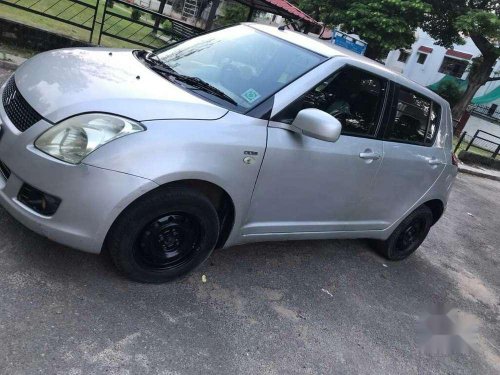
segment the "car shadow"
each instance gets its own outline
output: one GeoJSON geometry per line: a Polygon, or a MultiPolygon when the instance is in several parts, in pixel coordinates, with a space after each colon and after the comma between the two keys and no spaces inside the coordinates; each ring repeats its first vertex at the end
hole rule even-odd
{"type": "Polygon", "coordinates": [[[363,285],[377,286],[381,288],[393,288],[391,281],[406,285],[412,289],[416,286],[428,285],[429,264],[417,254],[402,262],[389,262],[373,251],[366,240],[329,240],[268,242],[242,245],[224,249],[216,250],[206,262],[191,274],[174,282],[156,286],[141,284],[128,280],[116,271],[108,253],[104,251],[101,255],[87,254],[61,245],[38,235],[24,227],[7,214],[4,210],[0,208],[0,223],[2,234],[0,242],[0,256],[3,263],[3,273],[22,273],[42,283],[64,285],[79,285],[94,286],[98,290],[109,287],[119,289],[150,290],[182,290],[202,283],[202,275],[211,283],[244,289],[252,285],[257,285],[286,290],[302,288],[306,285],[316,285],[315,290],[346,288],[355,288],[351,292],[365,293],[363,285]],[[407,282],[408,278],[412,279],[411,283],[407,282]]]}

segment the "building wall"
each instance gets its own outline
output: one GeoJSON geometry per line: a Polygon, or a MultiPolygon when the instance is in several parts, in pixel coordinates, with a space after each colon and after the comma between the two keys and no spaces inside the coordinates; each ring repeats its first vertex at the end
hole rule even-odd
{"type": "MultiPolygon", "coordinates": [[[[393,70],[398,72],[424,86],[431,85],[441,79],[446,75],[438,72],[446,55],[447,49],[434,43],[436,42],[427,33],[420,29],[416,30],[416,41],[408,51],[411,54],[406,63],[397,61],[400,55],[400,50],[391,51],[388,55],[386,61],[386,66],[393,70]],[[433,49],[428,55],[424,64],[419,64],[417,61],[420,47],[429,47],[433,49]]],[[[475,45],[469,37],[464,45],[455,45],[453,49],[457,51],[472,55],[473,58],[481,55],[480,51],[475,45]]],[[[500,81],[495,82],[490,82],[483,86],[475,96],[481,96],[489,92],[500,85],[500,81]]],[[[466,79],[469,73],[467,71],[459,78],[466,79]]],[[[500,70],[500,60],[498,60],[495,70],[500,70]]],[[[463,59],[468,61],[472,60],[463,59]]]]}

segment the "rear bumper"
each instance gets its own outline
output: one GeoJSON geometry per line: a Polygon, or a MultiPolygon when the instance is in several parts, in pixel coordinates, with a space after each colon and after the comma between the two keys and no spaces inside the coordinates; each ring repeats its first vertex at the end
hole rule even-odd
{"type": "Polygon", "coordinates": [[[0,104],[0,159],[10,170],[10,175],[7,179],[0,173],[0,204],[15,218],[31,230],[57,242],[86,252],[99,253],[109,229],[116,218],[128,205],[144,193],[159,186],[152,181],[139,177],[83,164],[73,165],[61,162],[37,150],[33,145],[34,140],[46,129],[53,125],[42,120],[21,134],[9,121],[0,104]],[[47,217],[39,214],[18,201],[17,196],[23,183],[27,183],[38,189],[61,199],[61,203],[54,215],[47,217]]]}

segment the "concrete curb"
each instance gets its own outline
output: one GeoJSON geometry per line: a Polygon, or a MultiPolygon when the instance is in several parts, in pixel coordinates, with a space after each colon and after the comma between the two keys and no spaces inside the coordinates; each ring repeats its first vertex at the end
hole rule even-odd
{"type": "Polygon", "coordinates": [[[19,56],[7,53],[3,51],[0,51],[0,68],[2,68],[10,70],[15,70],[23,63],[27,60],[26,58],[19,56]]]}
{"type": "Polygon", "coordinates": [[[0,68],[6,69],[9,70],[16,70],[19,66],[20,64],[13,62],[4,60],[0,60],[0,68]]]}
{"type": "Polygon", "coordinates": [[[459,166],[458,169],[459,172],[472,175],[479,177],[486,178],[491,180],[500,181],[500,176],[489,174],[489,173],[474,169],[466,168],[459,166]]]}

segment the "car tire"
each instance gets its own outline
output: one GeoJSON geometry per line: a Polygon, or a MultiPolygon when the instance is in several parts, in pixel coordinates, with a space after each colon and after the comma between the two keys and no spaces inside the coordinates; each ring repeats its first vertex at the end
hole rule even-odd
{"type": "Polygon", "coordinates": [[[118,269],[129,278],[138,282],[151,283],[161,283],[173,280],[185,275],[200,265],[210,256],[217,242],[219,231],[219,221],[217,212],[208,198],[198,191],[187,188],[179,188],[175,187],[155,190],[134,202],[122,213],[113,225],[107,237],[107,245],[111,258],[118,269]]]}
{"type": "Polygon", "coordinates": [[[413,212],[401,222],[388,239],[384,241],[375,241],[374,244],[377,251],[387,259],[396,261],[405,259],[413,253],[422,243],[425,239],[433,222],[433,214],[429,207],[425,206],[421,206],[413,212]]]}

